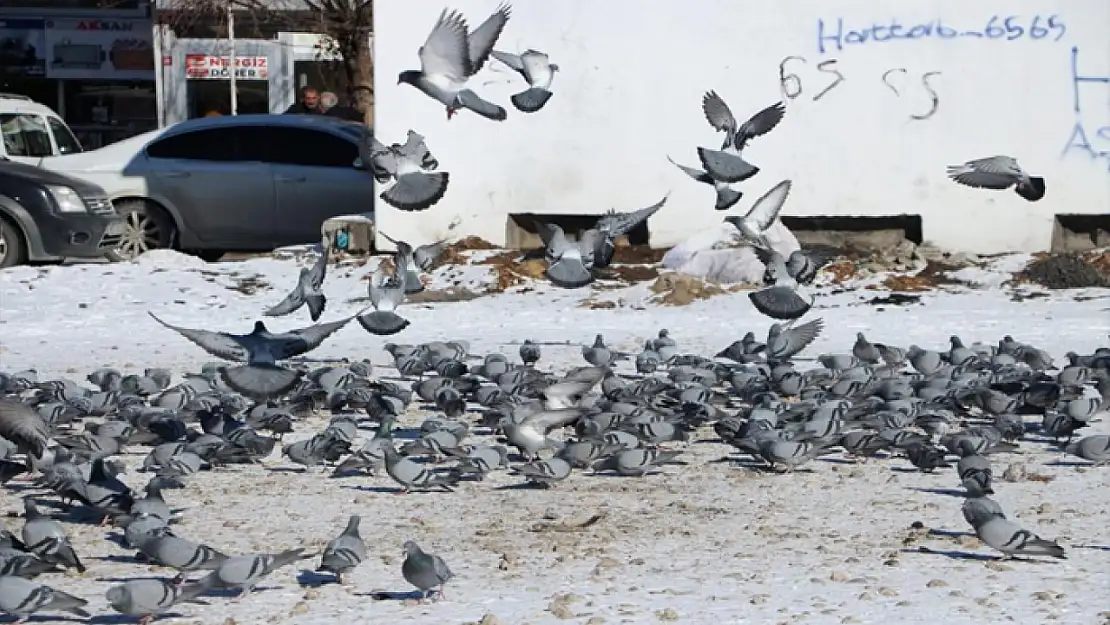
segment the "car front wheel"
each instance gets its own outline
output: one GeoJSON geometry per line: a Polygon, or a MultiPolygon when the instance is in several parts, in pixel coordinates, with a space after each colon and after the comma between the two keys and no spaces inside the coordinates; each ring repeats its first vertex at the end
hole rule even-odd
{"type": "Polygon", "coordinates": [[[120,244],[107,255],[110,260],[119,261],[131,260],[152,249],[166,249],[172,247],[175,229],[172,219],[160,208],[144,200],[126,200],[116,204],[116,211],[125,217],[125,229],[120,244]]]}
{"type": "Polygon", "coordinates": [[[19,230],[4,217],[0,215],[0,269],[11,267],[25,262],[26,258],[26,248],[19,230]]]}

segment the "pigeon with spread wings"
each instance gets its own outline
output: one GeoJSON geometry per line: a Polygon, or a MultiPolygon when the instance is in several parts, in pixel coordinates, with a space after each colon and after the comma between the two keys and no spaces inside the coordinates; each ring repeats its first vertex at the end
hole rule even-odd
{"type": "Polygon", "coordinates": [[[669,161],[694,180],[714,187],[716,193],[715,210],[727,210],[736,204],[743,196],[742,192],[734,187],[734,183],[727,183],[716,180],[704,170],[682,165],[676,162],[668,156],[669,161]]]}
{"type": "Polygon", "coordinates": [[[599,218],[593,228],[599,235],[596,239],[596,247],[593,254],[593,266],[604,269],[610,265],[615,251],[615,242],[618,237],[627,235],[640,225],[645,222],[666,204],[669,197],[669,193],[658,202],[642,209],[625,213],[618,213],[614,210],[610,210],[599,218]]]}
{"type": "Polygon", "coordinates": [[[470,31],[464,17],[456,11],[444,10],[418,52],[422,69],[400,72],[397,84],[409,84],[428,96],[445,105],[448,121],[460,109],[465,108],[493,121],[502,121],[508,117],[504,108],[483,99],[466,86],[466,82],[480,70],[490,55],[497,40],[511,15],[511,5],[503,4],[474,31],[470,31]]]}
{"type": "Polygon", "coordinates": [[[307,304],[312,322],[318,321],[326,305],[326,298],[321,289],[326,275],[327,264],[329,259],[329,245],[326,238],[322,245],[321,253],[311,268],[302,268],[299,273],[298,281],[294,288],[280,303],[264,311],[263,316],[284,316],[292,313],[307,304]]]}
{"type": "Polygon", "coordinates": [[[765,234],[778,217],[781,210],[789,194],[792,184],[791,180],[784,180],[776,185],[756,201],[743,217],[727,217],[723,220],[735,226],[740,234],[741,238],[751,246],[767,249],[771,248],[765,234]]]}
{"type": "Polygon", "coordinates": [[[152,313],[147,313],[162,325],[176,332],[214,356],[222,359],[246,364],[242,366],[228,367],[221,370],[221,377],[230,388],[251,397],[260,398],[279,396],[292,388],[299,380],[302,373],[276,365],[280,361],[310,352],[320,346],[324,340],[346,325],[351,318],[347,318],[280,333],[271,333],[262,321],[256,321],[251,333],[242,335],[186,328],[167,323],[152,313]]]}
{"type": "Polygon", "coordinates": [[[1043,198],[1046,190],[1044,178],[1031,175],[1022,169],[1014,158],[1007,156],[993,156],[969,161],[961,165],[947,167],[947,174],[954,181],[968,187],[1001,190],[1013,187],[1015,192],[1028,201],[1034,202],[1043,198]]]}
{"type": "Polygon", "coordinates": [[[409,270],[404,256],[397,254],[393,257],[394,270],[390,272],[380,265],[372,274],[369,281],[369,297],[374,311],[359,315],[355,318],[367,332],[380,336],[386,336],[398,333],[405,329],[411,323],[395,312],[404,300],[405,292],[406,276],[409,270]]]}
{"type": "Polygon", "coordinates": [[[559,70],[558,65],[550,63],[548,55],[536,50],[530,49],[519,55],[493,50],[492,54],[495,58],[522,75],[529,85],[529,88],[510,97],[512,103],[520,112],[531,113],[541,110],[552,96],[550,88],[554,78],[554,73],[559,70]]]}
{"type": "Polygon", "coordinates": [[[790,272],[787,262],[779,253],[767,248],[755,246],[753,250],[766,267],[765,280],[769,277],[772,283],[764,289],[749,292],[748,296],[753,305],[761,314],[777,320],[796,320],[805,315],[813,305],[813,295],[806,292],[790,272]]]}
{"type": "Polygon", "coordinates": [[[439,163],[430,153],[422,136],[410,130],[406,143],[386,146],[372,136],[363,142],[360,149],[362,162],[370,162],[369,169],[379,184],[387,184],[391,179],[397,181],[378,196],[393,207],[406,211],[422,211],[438,203],[446,193],[450,177],[448,172],[428,171],[437,168],[439,163]]]}
{"type": "Polygon", "coordinates": [[[726,134],[720,150],[714,150],[702,147],[698,147],[698,156],[705,170],[713,179],[729,183],[741,182],[759,173],[759,168],[745,161],[741,156],[743,150],[752,139],[766,134],[775,128],[783,119],[785,108],[781,102],[772,105],[755,114],[743,124],[739,124],[729,107],[715,91],[709,91],[704,95],[702,105],[703,113],[711,126],[726,134]]]}

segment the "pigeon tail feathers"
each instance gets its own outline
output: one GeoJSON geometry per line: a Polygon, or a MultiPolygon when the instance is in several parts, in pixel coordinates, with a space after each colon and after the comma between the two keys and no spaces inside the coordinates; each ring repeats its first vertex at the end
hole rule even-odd
{"type": "Polygon", "coordinates": [[[398,333],[405,329],[410,323],[410,322],[392,311],[376,311],[355,317],[359,323],[366,331],[379,336],[386,336],[398,333]]]}
{"type": "Polygon", "coordinates": [[[522,112],[529,113],[533,113],[541,110],[553,94],[549,90],[538,87],[532,87],[524,91],[513,95],[509,98],[515,108],[522,112]]]}
{"type": "Polygon", "coordinates": [[[299,381],[302,374],[296,371],[276,365],[244,365],[221,369],[220,373],[223,380],[232,390],[253,398],[270,398],[280,396],[292,389],[299,381]]]}

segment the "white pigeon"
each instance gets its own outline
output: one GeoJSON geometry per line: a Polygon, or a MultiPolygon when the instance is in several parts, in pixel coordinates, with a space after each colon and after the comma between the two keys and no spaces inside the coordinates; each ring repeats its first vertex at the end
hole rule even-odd
{"type": "Polygon", "coordinates": [[[465,108],[491,120],[502,121],[508,117],[504,108],[483,99],[465,86],[467,81],[482,68],[511,15],[511,5],[503,4],[474,31],[468,33],[468,26],[462,15],[455,11],[444,10],[418,53],[422,69],[400,72],[397,84],[409,84],[446,106],[447,119],[450,120],[459,109],[465,108]]]}
{"type": "Polygon", "coordinates": [[[550,88],[554,78],[554,73],[559,70],[558,65],[550,63],[548,55],[537,50],[529,49],[520,55],[494,50],[492,56],[522,75],[530,87],[524,91],[513,95],[509,99],[517,109],[526,113],[533,113],[543,108],[552,95],[550,88]]]}
{"type": "Polygon", "coordinates": [[[792,184],[791,180],[783,180],[756,201],[744,217],[726,217],[724,221],[730,223],[738,229],[743,240],[753,246],[768,249],[772,248],[764,234],[778,217],[781,210],[789,194],[792,184]]]}

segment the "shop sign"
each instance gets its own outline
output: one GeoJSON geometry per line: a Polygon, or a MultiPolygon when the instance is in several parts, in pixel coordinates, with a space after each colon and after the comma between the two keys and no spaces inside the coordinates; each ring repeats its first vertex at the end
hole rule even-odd
{"type": "MultiPolygon", "coordinates": [[[[187,54],[185,60],[185,70],[187,79],[206,80],[225,80],[230,79],[231,72],[230,68],[231,62],[229,57],[200,54],[187,54]]],[[[264,56],[244,56],[235,58],[235,76],[237,80],[268,80],[268,58],[264,56]]]]}
{"type": "Polygon", "coordinates": [[[133,19],[106,20],[86,19],[57,19],[46,21],[46,75],[51,78],[71,79],[122,80],[154,80],[155,59],[152,42],[152,24],[150,20],[133,19]]]}
{"type": "Polygon", "coordinates": [[[30,76],[41,76],[45,75],[46,58],[45,19],[0,19],[0,76],[6,73],[30,76]]]}

